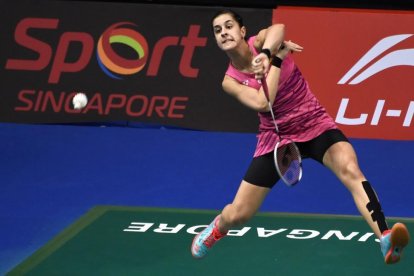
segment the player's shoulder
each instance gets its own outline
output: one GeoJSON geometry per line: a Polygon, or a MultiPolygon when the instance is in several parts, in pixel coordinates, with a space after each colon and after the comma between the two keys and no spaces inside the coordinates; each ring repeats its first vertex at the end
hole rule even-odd
{"type": "Polygon", "coordinates": [[[223,88],[225,86],[233,85],[235,83],[239,83],[238,80],[231,76],[227,74],[225,74],[223,79],[222,84],[223,88]]]}
{"type": "Polygon", "coordinates": [[[235,87],[241,84],[240,83],[237,79],[236,79],[233,77],[226,74],[223,79],[222,83],[222,87],[225,92],[230,93],[232,92],[230,91],[234,91],[235,87]]]}

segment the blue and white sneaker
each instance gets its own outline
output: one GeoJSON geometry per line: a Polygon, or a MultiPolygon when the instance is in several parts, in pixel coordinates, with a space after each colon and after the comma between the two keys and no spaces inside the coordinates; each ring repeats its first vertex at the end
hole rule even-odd
{"type": "Polygon", "coordinates": [[[208,227],[194,237],[191,248],[191,252],[193,257],[196,258],[203,258],[215,243],[223,237],[227,235],[225,234],[220,233],[217,227],[218,222],[220,218],[219,214],[210,224],[208,227]]]}
{"type": "Polygon", "coordinates": [[[400,260],[404,248],[408,243],[410,238],[409,233],[405,225],[401,223],[396,223],[391,230],[384,231],[380,240],[381,251],[382,251],[384,258],[386,264],[392,264],[396,263],[400,260]]]}

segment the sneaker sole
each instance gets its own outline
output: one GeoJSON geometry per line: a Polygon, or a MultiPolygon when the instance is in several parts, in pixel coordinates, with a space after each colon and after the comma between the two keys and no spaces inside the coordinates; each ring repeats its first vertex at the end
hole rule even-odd
{"type": "Polygon", "coordinates": [[[391,248],[387,254],[385,258],[385,262],[388,264],[392,264],[398,262],[400,259],[403,249],[409,242],[410,238],[409,233],[405,225],[401,223],[397,223],[392,227],[391,232],[391,248]],[[393,253],[395,253],[398,255],[394,256],[393,257],[393,253]]]}
{"type": "Polygon", "coordinates": [[[205,256],[198,256],[194,254],[193,250],[194,244],[200,235],[202,233],[200,233],[195,236],[191,245],[191,253],[194,258],[199,259],[203,258],[205,256]]]}
{"type": "MultiPolygon", "coordinates": [[[[194,255],[196,254],[193,252],[194,244],[198,238],[201,234],[203,232],[201,232],[197,234],[194,238],[192,242],[190,250],[193,257],[197,259],[201,259],[205,257],[206,254],[201,256],[194,255]]],[[[216,224],[216,221],[220,215],[217,215],[213,221],[212,223],[216,224]]],[[[209,224],[206,229],[210,226],[209,224]]]]}

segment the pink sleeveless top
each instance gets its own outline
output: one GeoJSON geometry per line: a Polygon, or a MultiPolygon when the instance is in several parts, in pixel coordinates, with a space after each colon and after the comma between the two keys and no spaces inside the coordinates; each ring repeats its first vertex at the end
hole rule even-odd
{"type": "MultiPolygon", "coordinates": [[[[288,138],[296,142],[303,142],[311,140],[327,130],[338,128],[332,118],[326,111],[313,94],[304,78],[289,54],[283,61],[280,75],[277,95],[272,107],[280,133],[282,137],[281,146],[289,142],[283,138],[288,138]]],[[[258,115],[260,120],[257,146],[253,157],[260,156],[273,151],[275,146],[279,139],[274,126],[270,112],[259,112],[258,115]]],[[[236,80],[240,83],[259,90],[262,84],[255,78],[254,74],[245,73],[237,70],[230,62],[226,74],[236,80]]],[[[258,53],[253,45],[255,37],[249,37],[248,44],[255,57],[258,53]]]]}

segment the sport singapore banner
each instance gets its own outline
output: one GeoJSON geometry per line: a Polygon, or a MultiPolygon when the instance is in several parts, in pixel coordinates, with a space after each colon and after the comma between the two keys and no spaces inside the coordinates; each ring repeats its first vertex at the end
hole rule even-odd
{"type": "MultiPolygon", "coordinates": [[[[203,130],[253,132],[257,130],[257,115],[223,92],[221,84],[229,59],[216,45],[210,21],[219,8],[185,6],[121,3],[30,1],[20,3],[10,2],[6,4],[8,12],[1,17],[2,35],[0,99],[0,120],[5,122],[52,123],[135,121],[203,130]],[[76,92],[83,92],[89,97],[88,105],[80,111],[73,108],[71,100],[76,92]]],[[[272,9],[236,9],[245,19],[252,34],[271,23],[272,9]]]]}

